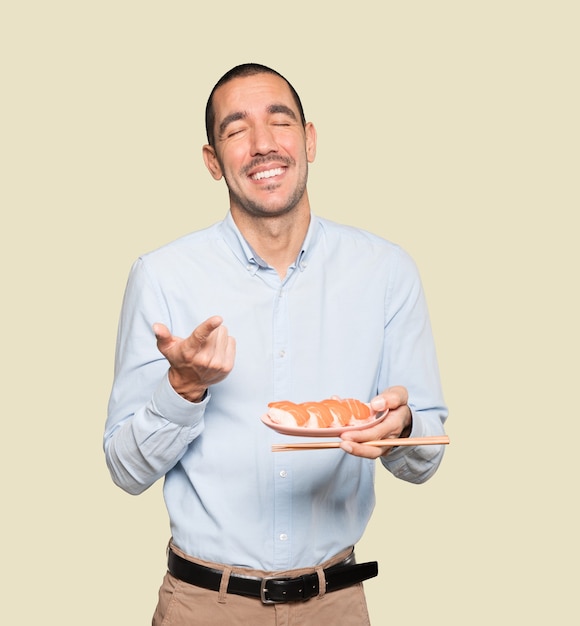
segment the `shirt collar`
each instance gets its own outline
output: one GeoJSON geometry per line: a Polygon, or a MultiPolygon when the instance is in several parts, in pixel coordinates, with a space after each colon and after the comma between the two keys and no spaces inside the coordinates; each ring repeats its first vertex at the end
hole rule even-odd
{"type": "MultiPolygon", "coordinates": [[[[246,240],[238,228],[234,221],[230,211],[229,210],[226,216],[222,223],[222,227],[224,238],[228,245],[240,261],[245,264],[247,269],[254,274],[261,268],[264,269],[270,266],[257,254],[246,240]]],[[[302,272],[307,267],[312,250],[319,238],[321,229],[319,221],[317,217],[312,214],[308,230],[302,246],[292,267],[298,267],[302,272]]]]}

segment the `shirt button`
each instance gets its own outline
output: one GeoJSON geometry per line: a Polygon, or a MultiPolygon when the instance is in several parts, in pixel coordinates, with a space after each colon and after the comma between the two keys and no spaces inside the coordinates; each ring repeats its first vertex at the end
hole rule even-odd
{"type": "Polygon", "coordinates": [[[279,539],[282,541],[286,541],[288,539],[288,535],[284,533],[282,533],[281,535],[280,533],[279,539]]]}
{"type": "Polygon", "coordinates": [[[285,350],[280,350],[279,353],[280,358],[284,358],[286,354],[285,350]]]}
{"type": "Polygon", "coordinates": [[[286,470],[281,470],[279,474],[280,476],[280,477],[284,478],[287,477],[288,473],[286,470]]]}

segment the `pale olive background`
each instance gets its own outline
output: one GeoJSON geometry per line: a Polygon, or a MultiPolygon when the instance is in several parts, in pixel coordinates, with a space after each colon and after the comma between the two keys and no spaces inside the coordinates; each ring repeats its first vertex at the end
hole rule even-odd
{"type": "Polygon", "coordinates": [[[319,134],[318,156],[310,171],[312,209],[322,216],[366,228],[403,245],[419,264],[430,307],[450,417],[447,429],[452,440],[439,473],[424,486],[407,485],[381,471],[377,479],[378,505],[357,556],[380,561],[380,576],[366,585],[373,625],[455,625],[578,624],[578,555],[578,238],[580,126],[578,3],[559,1],[470,1],[238,3],[55,0],[3,3],[0,13],[1,112],[2,430],[2,623],[134,626],[149,624],[162,574],[169,529],[159,484],[135,499],[112,485],[100,446],[111,379],[117,319],[129,266],[139,254],[222,218],[228,206],[224,184],[213,181],[202,164],[203,111],[207,94],[220,75],[238,62],[257,61],[276,67],[294,83],[319,134]]]}

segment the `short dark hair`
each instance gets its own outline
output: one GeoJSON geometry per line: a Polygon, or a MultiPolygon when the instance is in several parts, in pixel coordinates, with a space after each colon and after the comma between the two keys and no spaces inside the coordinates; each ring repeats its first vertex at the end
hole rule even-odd
{"type": "Polygon", "coordinates": [[[205,122],[207,138],[209,145],[213,145],[215,140],[214,132],[215,116],[215,111],[213,105],[213,100],[216,90],[223,85],[236,78],[241,78],[261,74],[272,74],[277,76],[284,80],[288,86],[290,90],[301,117],[302,124],[306,126],[306,120],[302,104],[298,94],[292,85],[285,77],[275,70],[266,66],[255,63],[246,63],[234,67],[224,74],[214,86],[207,101],[205,112],[205,122]]]}

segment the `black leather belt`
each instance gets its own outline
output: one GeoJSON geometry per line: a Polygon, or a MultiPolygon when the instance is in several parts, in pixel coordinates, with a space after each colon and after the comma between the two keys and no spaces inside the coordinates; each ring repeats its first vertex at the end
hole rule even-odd
{"type": "MultiPolygon", "coordinates": [[[[271,576],[263,578],[249,577],[231,573],[226,592],[238,595],[260,598],[263,603],[267,604],[307,600],[319,594],[319,575],[315,572],[292,578],[271,576]]],[[[219,591],[223,571],[191,562],[169,550],[168,559],[168,570],[176,578],[193,585],[216,591],[219,591]]],[[[326,593],[345,588],[378,575],[378,562],[354,564],[354,555],[350,554],[343,562],[325,569],[326,593]]]]}

